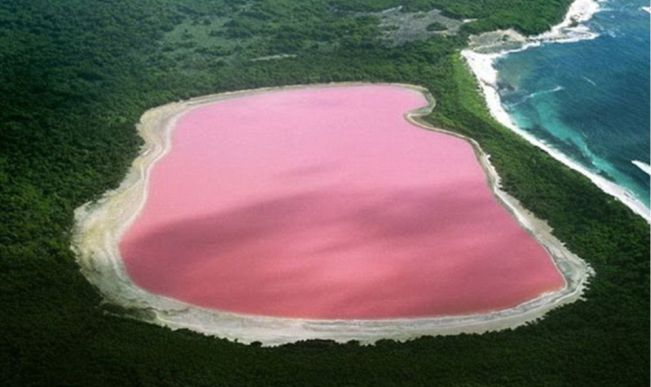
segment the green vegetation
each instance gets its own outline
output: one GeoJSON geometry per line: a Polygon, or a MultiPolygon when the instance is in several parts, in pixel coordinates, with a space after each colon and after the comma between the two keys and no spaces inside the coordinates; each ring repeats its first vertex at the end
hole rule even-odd
{"type": "Polygon", "coordinates": [[[0,2],[0,276],[0,385],[165,385],[169,386],[286,385],[496,385],[632,386],[649,384],[649,226],[618,202],[598,190],[588,180],[566,168],[490,119],[471,74],[458,55],[469,32],[512,26],[528,33],[540,32],[561,18],[570,0],[418,0],[410,1],[278,0],[240,1],[182,0],[103,1],[99,0],[9,0],[0,2]],[[556,235],[593,266],[597,272],[584,301],[555,310],[537,324],[506,332],[418,339],[404,344],[385,341],[373,347],[315,341],[270,349],[237,344],[184,331],[174,332],[136,321],[112,317],[93,288],[82,278],[69,247],[74,208],[119,184],[141,143],[133,127],[144,110],[173,100],[222,91],[266,86],[351,80],[403,82],[426,86],[439,101],[430,122],[474,137],[491,156],[509,191],[554,227],[556,235]],[[400,5],[418,10],[436,6],[453,16],[479,19],[466,25],[458,36],[438,36],[392,48],[383,43],[376,18],[359,16],[355,13],[400,5]],[[280,54],[295,55],[274,60],[252,59],[280,54]]]}
{"type": "Polygon", "coordinates": [[[524,0],[482,0],[470,1],[464,0],[460,1],[450,0],[331,0],[337,9],[359,11],[378,11],[398,6],[402,6],[406,10],[428,10],[432,8],[437,8],[443,11],[446,16],[454,17],[460,19],[478,19],[465,27],[468,32],[483,32],[498,29],[514,28],[526,34],[533,34],[545,31],[552,25],[561,20],[565,14],[571,0],[528,1],[524,0]]]}

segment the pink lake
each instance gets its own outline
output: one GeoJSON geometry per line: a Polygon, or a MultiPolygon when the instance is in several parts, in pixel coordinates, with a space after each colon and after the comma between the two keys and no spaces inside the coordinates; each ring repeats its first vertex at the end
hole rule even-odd
{"type": "Polygon", "coordinates": [[[456,137],[426,130],[406,122],[405,113],[428,104],[423,95],[412,89],[388,85],[367,85],[280,90],[233,98],[197,107],[180,117],[172,133],[172,150],[152,168],[146,205],[120,241],[120,251],[131,280],[148,291],[204,307],[245,314],[320,319],[371,319],[471,314],[512,307],[550,291],[561,289],[565,282],[543,247],[529,235],[491,193],[484,173],[469,143],[456,137]]]}

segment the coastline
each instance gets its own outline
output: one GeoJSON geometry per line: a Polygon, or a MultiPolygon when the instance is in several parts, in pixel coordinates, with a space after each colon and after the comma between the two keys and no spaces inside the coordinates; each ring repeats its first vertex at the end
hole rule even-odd
{"type": "Polygon", "coordinates": [[[500,189],[500,179],[490,161],[490,157],[482,151],[477,142],[459,134],[432,127],[420,119],[435,107],[435,100],[426,90],[418,86],[397,84],[389,84],[423,93],[429,102],[428,106],[406,113],[404,118],[423,129],[438,131],[464,139],[470,143],[487,176],[487,182],[498,201],[508,209],[522,226],[544,246],[565,281],[565,285],[561,290],[545,294],[512,308],[474,315],[403,319],[363,320],[320,320],[281,318],[246,315],[201,308],[145,291],[132,283],[123,265],[118,249],[118,241],[141,210],[146,200],[149,175],[154,164],[168,153],[171,145],[171,133],[178,118],[187,111],[207,103],[253,94],[286,89],[364,85],[369,83],[339,83],[323,85],[302,85],[259,89],[211,95],[173,103],[151,109],[144,113],[137,128],[145,143],[120,187],[107,193],[96,203],[87,203],[75,210],[75,225],[73,237],[73,248],[82,272],[91,283],[97,287],[106,302],[119,306],[126,312],[123,316],[146,321],[173,329],[189,329],[202,333],[245,343],[260,342],[264,345],[271,346],[311,339],[328,339],[340,342],[357,340],[364,344],[371,344],[383,338],[403,341],[426,335],[448,335],[464,333],[480,333],[514,328],[542,318],[550,309],[579,300],[593,271],[584,261],[566,249],[562,242],[555,238],[550,227],[521,206],[519,202],[500,189]]]}
{"type": "Polygon", "coordinates": [[[651,223],[651,213],[644,203],[638,199],[627,189],[590,170],[576,161],[516,125],[502,104],[497,85],[498,73],[494,65],[495,61],[508,54],[539,46],[544,43],[569,43],[597,38],[599,36],[582,23],[591,19],[594,14],[600,11],[600,4],[595,0],[575,0],[570,6],[567,13],[562,22],[554,26],[548,31],[538,35],[526,37],[513,30],[491,32],[470,38],[470,47],[462,50],[461,54],[476,78],[483,94],[490,114],[501,124],[505,126],[568,167],[580,173],[589,179],[604,192],[616,198],[647,221],[651,223]]]}

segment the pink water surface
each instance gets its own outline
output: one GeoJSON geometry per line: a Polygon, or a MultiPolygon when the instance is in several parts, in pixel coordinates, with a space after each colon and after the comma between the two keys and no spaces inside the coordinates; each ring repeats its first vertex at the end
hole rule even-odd
{"type": "Polygon", "coordinates": [[[328,319],[366,319],[467,314],[511,307],[563,286],[564,281],[546,252],[493,197],[482,169],[468,143],[452,136],[428,131],[406,122],[404,113],[427,104],[420,92],[396,86],[360,86],[311,88],[269,92],[212,103],[187,112],[179,120],[172,136],[172,149],[152,170],[147,201],[142,212],[121,240],[120,250],[130,276],[141,288],[196,305],[247,314],[328,319]]]}

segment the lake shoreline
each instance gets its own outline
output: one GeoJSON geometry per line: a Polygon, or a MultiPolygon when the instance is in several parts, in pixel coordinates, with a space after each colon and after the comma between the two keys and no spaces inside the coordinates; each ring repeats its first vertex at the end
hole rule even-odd
{"type": "Polygon", "coordinates": [[[499,177],[487,156],[475,141],[459,134],[432,127],[421,119],[435,107],[434,100],[425,89],[411,85],[391,84],[424,93],[430,105],[405,114],[408,121],[425,129],[438,131],[461,138],[470,142],[485,172],[491,189],[498,201],[508,209],[522,226],[530,232],[547,250],[565,280],[565,286],[559,291],[546,294],[513,308],[475,315],[421,318],[371,320],[318,320],[253,316],[202,308],[150,293],[133,284],[126,272],[118,250],[119,239],[141,210],[146,200],[149,174],[153,165],[170,151],[171,131],[180,115],[193,108],[220,100],[283,89],[369,85],[369,83],[339,83],[322,85],[302,85],[248,90],[204,96],[151,109],[144,113],[138,126],[138,132],[146,142],[120,187],[107,193],[98,202],[86,204],[76,210],[73,244],[82,272],[90,282],[98,288],[107,302],[121,307],[128,312],[124,315],[174,329],[190,329],[201,333],[246,343],[256,342],[271,346],[311,339],[328,339],[340,342],[357,340],[368,345],[382,339],[407,340],[426,335],[447,335],[465,333],[480,333],[514,328],[539,319],[552,308],[579,300],[593,271],[584,261],[570,252],[552,235],[550,227],[521,206],[517,200],[501,190],[499,177]]]}

